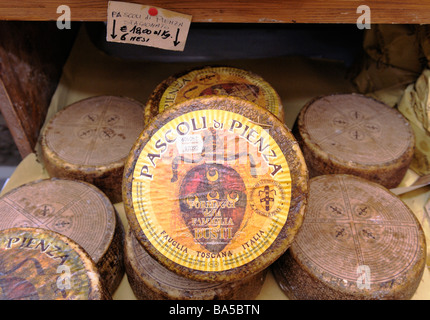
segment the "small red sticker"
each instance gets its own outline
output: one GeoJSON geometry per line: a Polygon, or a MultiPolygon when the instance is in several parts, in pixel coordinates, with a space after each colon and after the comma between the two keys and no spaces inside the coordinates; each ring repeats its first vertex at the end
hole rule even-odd
{"type": "Polygon", "coordinates": [[[153,7],[149,8],[148,13],[148,14],[152,16],[156,16],[158,14],[158,10],[156,8],[153,7]]]}

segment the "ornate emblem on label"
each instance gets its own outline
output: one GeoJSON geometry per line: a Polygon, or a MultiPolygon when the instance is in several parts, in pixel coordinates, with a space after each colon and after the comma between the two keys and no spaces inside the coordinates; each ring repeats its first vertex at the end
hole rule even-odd
{"type": "Polygon", "coordinates": [[[184,178],[180,190],[180,206],[183,219],[189,229],[197,242],[201,244],[209,251],[213,253],[219,253],[232,240],[240,225],[244,217],[247,200],[245,185],[239,174],[235,170],[224,165],[212,164],[204,164],[195,167],[188,172],[184,178]]]}
{"type": "Polygon", "coordinates": [[[271,216],[276,214],[283,209],[285,198],[284,192],[282,187],[276,181],[268,180],[261,180],[254,187],[251,192],[250,200],[250,204],[253,210],[257,213],[266,216],[271,216]]]}

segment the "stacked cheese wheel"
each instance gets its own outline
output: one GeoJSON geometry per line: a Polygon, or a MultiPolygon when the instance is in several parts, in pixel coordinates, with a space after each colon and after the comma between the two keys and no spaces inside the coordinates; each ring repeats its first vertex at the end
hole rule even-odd
{"type": "Polygon", "coordinates": [[[196,281],[212,283],[226,283],[248,279],[262,272],[287,250],[301,225],[306,204],[308,180],[307,169],[297,142],[287,127],[269,111],[247,100],[229,96],[216,96],[212,95],[188,100],[171,106],[153,118],[146,127],[132,148],[124,170],[123,195],[125,212],[132,232],[138,242],[154,260],[175,274],[196,281]]]}
{"type": "Polygon", "coordinates": [[[356,94],[334,94],[316,98],[306,104],[300,112],[293,129],[295,135],[303,151],[310,173],[310,177],[327,174],[339,173],[356,175],[390,188],[398,186],[406,173],[413,156],[415,140],[412,130],[409,124],[399,111],[371,98],[356,94]]]}
{"type": "Polygon", "coordinates": [[[208,95],[220,95],[237,97],[254,103],[270,111],[282,121],[284,118],[284,112],[281,99],[273,87],[265,80],[260,76],[251,71],[229,66],[204,66],[189,70],[170,76],[158,85],[150,96],[145,107],[145,122],[149,121],[157,114],[167,109],[171,106],[193,98],[208,95]]]}
{"type": "Polygon", "coordinates": [[[274,275],[281,288],[289,298],[294,299],[403,299],[410,299],[416,291],[424,272],[426,255],[426,242],[422,227],[411,210],[397,197],[382,186],[359,177],[348,175],[337,174],[314,177],[310,181],[309,201],[303,224],[295,240],[287,252],[273,266],[274,275]]]}
{"type": "Polygon", "coordinates": [[[11,190],[0,198],[0,230],[6,230],[19,227],[47,229],[62,234],[78,244],[94,262],[102,282],[108,292],[112,295],[118,287],[124,274],[123,253],[124,232],[122,223],[114,207],[106,196],[96,187],[85,182],[54,178],[34,181],[11,190]]]}
{"type": "Polygon", "coordinates": [[[129,284],[136,298],[140,300],[248,300],[255,299],[260,292],[266,278],[267,269],[248,278],[243,280],[224,283],[211,283],[200,281],[191,280],[181,276],[167,269],[151,257],[136,239],[130,229],[126,236],[125,249],[125,265],[129,284]]]}
{"type": "Polygon", "coordinates": [[[106,291],[94,262],[84,249],[69,238],[56,232],[38,228],[12,228],[0,231],[0,300],[104,300],[111,299],[110,293],[106,291]]]}
{"type": "Polygon", "coordinates": [[[143,129],[143,106],[138,102],[128,98],[113,96],[97,96],[84,99],[67,106],[55,114],[48,122],[41,133],[40,142],[43,162],[48,174],[52,177],[81,180],[88,182],[96,186],[105,193],[113,203],[121,202],[121,187],[124,162],[134,142],[143,129]]]}

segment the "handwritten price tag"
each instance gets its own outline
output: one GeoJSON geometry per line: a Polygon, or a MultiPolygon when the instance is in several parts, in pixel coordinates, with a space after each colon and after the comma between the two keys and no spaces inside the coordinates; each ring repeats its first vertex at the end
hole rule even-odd
{"type": "Polygon", "coordinates": [[[191,21],[191,16],[156,7],[131,3],[114,1],[109,1],[108,7],[107,26],[107,41],[147,46],[176,51],[184,51],[186,41],[191,21]]]}

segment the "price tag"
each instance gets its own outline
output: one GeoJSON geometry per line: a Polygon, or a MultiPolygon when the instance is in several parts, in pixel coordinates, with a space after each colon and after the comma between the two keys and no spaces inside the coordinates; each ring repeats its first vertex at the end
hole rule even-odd
{"type": "Polygon", "coordinates": [[[157,7],[117,1],[109,1],[108,5],[107,28],[107,41],[147,46],[176,51],[183,51],[184,49],[192,17],[188,15],[171,11],[157,7]]]}

